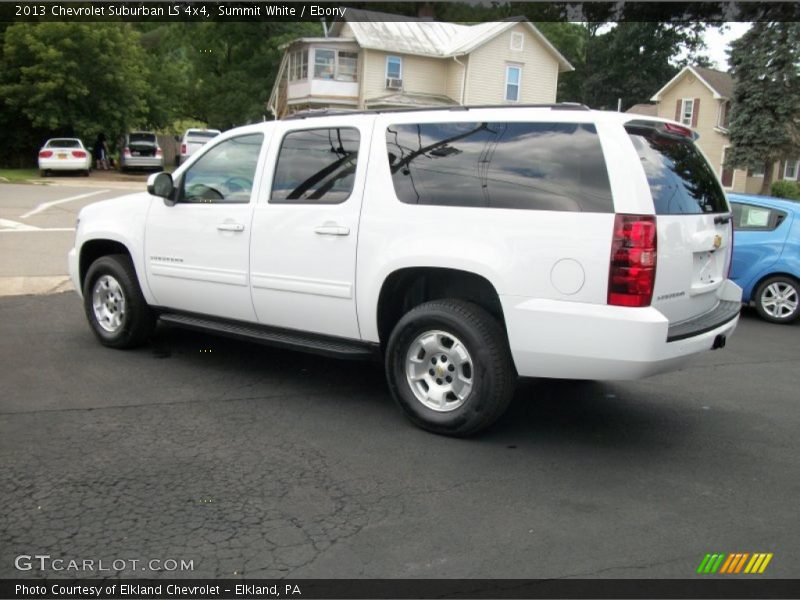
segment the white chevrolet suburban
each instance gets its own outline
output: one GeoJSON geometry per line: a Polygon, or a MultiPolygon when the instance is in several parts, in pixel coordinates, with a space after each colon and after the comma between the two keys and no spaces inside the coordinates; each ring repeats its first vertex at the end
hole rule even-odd
{"type": "Polygon", "coordinates": [[[385,112],[308,114],[231,130],[213,139],[172,174],[152,175],[146,192],[95,204],[82,209],[68,266],[93,332],[107,347],[126,348],[146,342],[157,321],[344,358],[383,358],[390,391],[411,421],[429,431],[466,436],[490,425],[510,403],[517,376],[587,379],[633,379],[678,368],[698,353],[721,347],[738,323],[742,290],[728,279],[732,246],[731,211],[714,172],[694,144],[691,131],[675,123],[627,114],[592,111],[576,104],[508,107],[473,107],[385,112]]]}

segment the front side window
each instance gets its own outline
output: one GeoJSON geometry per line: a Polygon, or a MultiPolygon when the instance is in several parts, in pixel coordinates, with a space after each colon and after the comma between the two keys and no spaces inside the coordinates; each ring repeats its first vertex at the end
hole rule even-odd
{"type": "Polygon", "coordinates": [[[507,67],[506,80],[506,92],[505,97],[506,101],[510,101],[515,102],[519,100],[520,83],[521,75],[521,67],[510,66],[507,67]]]}
{"type": "Polygon", "coordinates": [[[656,214],[687,214],[728,212],[727,200],[713,170],[690,138],[679,135],[668,135],[658,130],[655,125],[627,124],[626,130],[637,152],[648,181],[653,199],[656,214]]]}
{"type": "Polygon", "coordinates": [[[334,79],[336,54],[335,50],[321,49],[315,49],[314,54],[315,54],[314,77],[318,79],[334,79]]]}
{"type": "Polygon", "coordinates": [[[196,161],[185,173],[182,180],[179,201],[189,203],[246,203],[250,201],[256,168],[264,136],[260,133],[240,136],[226,140],[216,145],[196,161]]]}
{"type": "Polygon", "coordinates": [[[279,153],[273,183],[270,203],[321,203],[331,204],[344,202],[350,196],[354,184],[360,138],[358,130],[351,128],[322,128],[289,132],[283,139],[279,153]]]}
{"type": "Polygon", "coordinates": [[[386,60],[386,75],[387,79],[402,79],[402,58],[395,56],[388,56],[386,60]]]}
{"type": "Polygon", "coordinates": [[[462,123],[431,123],[392,125],[387,129],[386,138],[389,164],[395,191],[399,200],[407,204],[592,212],[608,213],[614,210],[609,181],[599,139],[594,125],[577,123],[466,122],[462,123]]]}

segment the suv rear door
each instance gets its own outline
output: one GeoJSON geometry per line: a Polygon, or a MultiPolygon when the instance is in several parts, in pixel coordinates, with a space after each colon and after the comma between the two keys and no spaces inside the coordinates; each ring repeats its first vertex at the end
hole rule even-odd
{"type": "Polygon", "coordinates": [[[342,117],[276,122],[275,141],[271,145],[267,162],[269,174],[262,196],[255,208],[250,254],[250,275],[253,302],[259,322],[268,325],[354,339],[360,338],[355,299],[356,248],[371,129],[371,120],[342,117]]]}
{"type": "Polygon", "coordinates": [[[730,265],[732,246],[732,221],[728,204],[717,177],[703,155],[695,145],[689,129],[669,123],[639,120],[626,123],[625,128],[641,161],[652,196],[657,225],[657,263],[652,305],[669,319],[670,326],[696,318],[717,308],[730,265]]]}

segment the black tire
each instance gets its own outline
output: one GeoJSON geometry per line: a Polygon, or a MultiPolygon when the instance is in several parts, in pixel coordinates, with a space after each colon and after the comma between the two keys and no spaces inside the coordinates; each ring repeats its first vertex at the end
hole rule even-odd
{"type": "MultiPolygon", "coordinates": [[[[417,306],[402,317],[395,327],[388,341],[386,352],[386,373],[391,393],[408,418],[419,427],[438,434],[454,436],[468,436],[488,427],[505,411],[514,394],[516,375],[505,332],[499,322],[482,308],[469,302],[458,300],[436,300],[417,306]],[[412,346],[424,333],[442,331],[460,341],[471,358],[469,377],[472,386],[458,406],[459,399],[452,393],[447,394],[455,404],[455,409],[435,410],[426,405],[416,394],[406,376],[406,361],[412,346]]],[[[427,365],[428,356],[434,362],[438,353],[427,353],[422,349],[417,358],[439,377],[450,374],[446,370],[436,371],[436,364],[427,365]]],[[[445,343],[449,337],[438,336],[445,343]]],[[[440,358],[440,365],[447,364],[440,358]]]]}
{"type": "Polygon", "coordinates": [[[46,177],[48,174],[48,170],[44,169],[42,170],[40,170],[40,177],[46,177]]]}
{"type": "Polygon", "coordinates": [[[787,324],[792,322],[800,316],[800,286],[797,280],[788,276],[779,275],[767,278],[758,287],[754,297],[756,310],[762,318],[770,322],[780,324],[787,324]],[[782,304],[788,310],[784,313],[780,308],[769,305],[769,301],[774,298],[774,293],[776,289],[783,292],[782,296],[794,305],[792,310],[788,304],[782,304]]]}
{"type": "Polygon", "coordinates": [[[122,254],[99,257],[89,268],[84,282],[83,291],[85,313],[94,333],[102,344],[109,347],[122,349],[136,347],[147,341],[155,326],[155,317],[142,294],[132,262],[129,256],[122,254]],[[114,331],[108,331],[100,324],[93,305],[93,294],[96,282],[104,276],[109,276],[118,283],[121,294],[124,299],[124,311],[119,328],[114,331]]]}
{"type": "Polygon", "coordinates": [[[89,177],[90,175],[90,170],[86,169],[87,170],[84,170],[82,174],[83,174],[84,177],[89,177]]]}

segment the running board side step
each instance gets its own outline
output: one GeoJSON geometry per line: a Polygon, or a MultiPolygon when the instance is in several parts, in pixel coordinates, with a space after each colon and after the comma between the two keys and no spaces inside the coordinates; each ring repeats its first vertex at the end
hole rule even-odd
{"type": "Polygon", "coordinates": [[[381,355],[379,344],[307,333],[294,330],[276,328],[255,324],[220,319],[192,314],[165,312],[159,315],[159,319],[163,322],[185,328],[280,347],[338,358],[360,360],[380,359],[381,355]]]}

